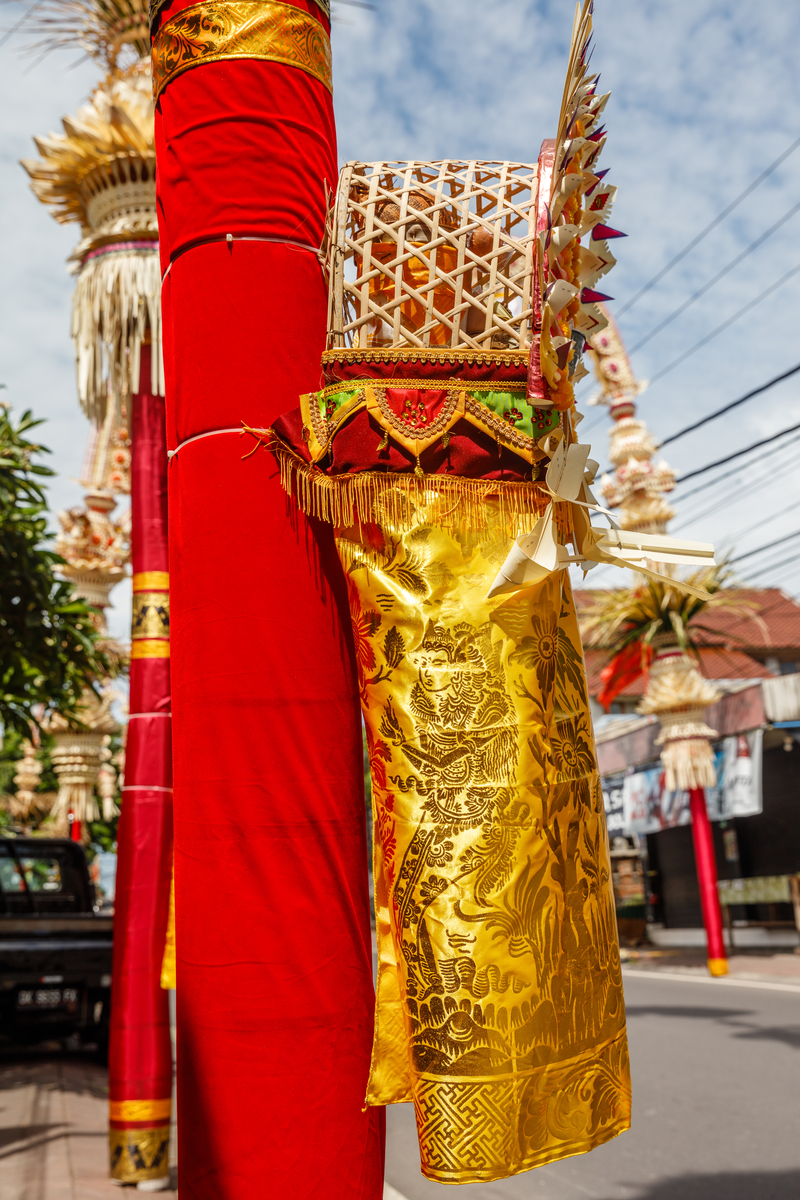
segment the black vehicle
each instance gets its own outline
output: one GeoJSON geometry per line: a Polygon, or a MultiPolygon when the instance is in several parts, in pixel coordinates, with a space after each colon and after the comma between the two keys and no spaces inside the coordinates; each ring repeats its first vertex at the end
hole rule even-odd
{"type": "Polygon", "coordinates": [[[66,839],[18,837],[0,839],[0,1044],[14,1044],[66,1039],[83,1044],[95,1044],[102,1055],[107,1049],[110,1010],[113,917],[99,912],[83,846],[66,839]]]}

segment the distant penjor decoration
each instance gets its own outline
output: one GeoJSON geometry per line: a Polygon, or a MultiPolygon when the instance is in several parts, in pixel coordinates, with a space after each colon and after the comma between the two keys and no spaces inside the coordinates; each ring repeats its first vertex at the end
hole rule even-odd
{"type": "MultiPolygon", "coordinates": [[[[33,7],[28,27],[41,34],[40,49],[79,44],[108,71],[83,108],[63,121],[64,132],[35,139],[41,159],[24,161],[35,193],[60,223],[79,222],[82,237],[69,262],[78,279],[71,308],[79,401],[93,428],[85,468],[86,508],[61,514],[64,572],[84,597],[102,611],[128,560],[133,566],[133,618],[130,677],[130,708],[123,806],[120,818],[110,1052],[110,1163],[112,1179],[156,1191],[168,1183],[172,1064],[167,996],[159,984],[167,936],[172,850],[169,623],[166,491],[166,447],[152,82],[147,5],[139,0],[48,0],[33,7]],[[126,530],[109,518],[117,493],[131,492],[130,552],[126,530]]],[[[65,818],[67,805],[83,825],[96,814],[91,788],[104,770],[102,739],[115,725],[109,713],[86,710],[87,733],[52,724],[58,747],[54,757],[60,781],[57,811],[65,818]]]]}

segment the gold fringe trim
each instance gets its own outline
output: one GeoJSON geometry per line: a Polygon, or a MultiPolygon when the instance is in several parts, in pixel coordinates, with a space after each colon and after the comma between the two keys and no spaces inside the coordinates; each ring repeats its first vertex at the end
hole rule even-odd
{"type": "MultiPolygon", "coordinates": [[[[497,519],[507,526],[510,537],[527,530],[545,510],[550,498],[539,483],[506,483],[496,480],[473,479],[456,476],[367,472],[331,477],[300,458],[273,433],[248,429],[269,449],[278,462],[282,487],[293,496],[304,513],[340,528],[373,523],[378,516],[398,530],[410,530],[418,521],[417,510],[424,507],[427,518],[444,528],[488,529],[487,502],[492,501],[492,526],[496,528],[497,519]]],[[[557,505],[557,524],[561,533],[569,537],[567,505],[557,505]]]]}

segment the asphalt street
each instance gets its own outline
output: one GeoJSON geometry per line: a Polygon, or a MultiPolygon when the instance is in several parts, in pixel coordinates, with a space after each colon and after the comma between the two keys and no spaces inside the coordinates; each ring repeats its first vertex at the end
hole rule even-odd
{"type": "MultiPolygon", "coordinates": [[[[631,1131],[591,1152],[501,1182],[461,1186],[458,1200],[694,1200],[800,1200],[800,989],[782,985],[729,984],[626,972],[625,985],[633,1082],[633,1121],[631,1131]]],[[[387,1110],[387,1197],[406,1200],[442,1200],[442,1187],[421,1177],[412,1106],[396,1104],[387,1110]]]]}

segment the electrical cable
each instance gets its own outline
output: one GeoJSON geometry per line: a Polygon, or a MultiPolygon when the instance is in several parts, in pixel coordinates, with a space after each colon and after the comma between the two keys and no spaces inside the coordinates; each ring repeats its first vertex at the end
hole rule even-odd
{"type": "Polygon", "coordinates": [[[787,222],[800,208],[800,200],[792,208],[726,265],[710,280],[694,293],[633,346],[629,353],[633,354],[647,344],[697,300],[707,293],[711,288],[768,239],[775,232],[787,222]]]}
{"type": "Polygon", "coordinates": [[[744,578],[753,581],[757,578],[762,578],[771,571],[787,566],[800,559],[800,552],[788,558],[767,565],[757,569],[758,574],[754,576],[747,576],[744,578]]]}
{"type": "MultiPolygon", "coordinates": [[[[716,486],[721,482],[730,477],[738,474],[744,469],[744,465],[740,465],[732,470],[716,478],[698,486],[681,497],[681,503],[697,493],[708,488],[716,486]]],[[[749,468],[769,457],[773,454],[779,452],[800,441],[800,436],[789,440],[783,447],[779,447],[755,458],[750,463],[746,465],[749,468]]]]}
{"type": "MultiPolygon", "coordinates": [[[[776,470],[771,467],[766,474],[754,479],[748,478],[746,492],[742,491],[741,483],[743,475],[750,467],[741,466],[731,474],[736,477],[736,483],[733,489],[714,500],[710,507],[692,515],[691,519],[683,521],[675,526],[676,530],[682,529],[695,522],[703,519],[730,505],[731,501],[747,499],[764,486],[779,479],[788,472],[796,470],[796,458],[791,458],[776,470]]],[[[747,531],[737,531],[736,537],[743,537],[747,531]]],[[[759,521],[749,529],[755,528],[763,522],[759,521]]]]}
{"type": "Polygon", "coordinates": [[[632,298],[624,304],[617,314],[617,320],[632,307],[687,255],[777,169],[800,145],[800,136],[750,184],[719,214],[654,276],[640,288],[632,298]]]}
{"type": "Polygon", "coordinates": [[[746,454],[753,450],[770,443],[788,434],[800,429],[800,422],[769,437],[753,443],[742,449],[684,475],[676,483],[681,483],[714,469],[746,454]]]}
{"type": "Polygon", "coordinates": [[[653,385],[728,328],[740,318],[754,308],[794,276],[800,272],[800,263],[789,271],[779,280],[768,287],[757,297],[741,308],[729,318],[665,367],[655,373],[648,382],[653,385]]]}
{"type": "Polygon", "coordinates": [[[796,374],[800,369],[800,363],[785,372],[741,397],[706,416],[694,423],[670,435],[659,443],[659,448],[671,443],[688,433],[692,432],[714,419],[730,411],[743,403],[768,390],[780,382],[796,374]]]}
{"type": "Polygon", "coordinates": [[[800,536],[800,528],[792,533],[784,536],[762,546],[739,555],[729,560],[731,565],[753,556],[759,554],[800,536]]]}

